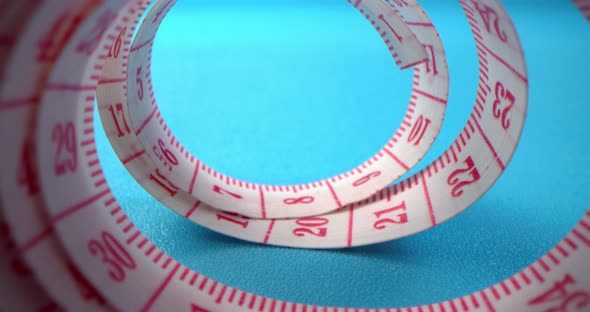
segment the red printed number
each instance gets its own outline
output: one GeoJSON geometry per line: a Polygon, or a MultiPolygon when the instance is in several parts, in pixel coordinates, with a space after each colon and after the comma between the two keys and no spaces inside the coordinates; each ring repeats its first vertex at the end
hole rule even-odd
{"type": "Polygon", "coordinates": [[[422,115],[420,115],[414,124],[409,134],[407,141],[415,146],[416,146],[420,145],[423,138],[428,128],[431,123],[430,119],[426,118],[422,115]]]}
{"type": "Polygon", "coordinates": [[[213,191],[217,193],[222,195],[226,194],[237,199],[241,199],[244,198],[240,195],[226,190],[217,185],[214,185],[213,187],[213,191]]]}
{"type": "Polygon", "coordinates": [[[157,168],[155,174],[150,174],[150,181],[154,182],[155,183],[165,191],[172,197],[176,195],[179,190],[179,188],[169,181],[165,176],[160,173],[158,169],[157,168]]]}
{"type": "Polygon", "coordinates": [[[436,59],[436,55],[434,51],[434,46],[429,44],[426,44],[422,46],[426,49],[426,51],[429,56],[428,61],[425,63],[426,67],[426,71],[428,74],[432,74],[433,76],[437,76],[438,74],[438,69],[436,59]]]}
{"type": "Polygon", "coordinates": [[[123,107],[122,103],[117,103],[117,104],[109,106],[108,110],[110,112],[118,132],[118,137],[122,137],[126,135],[131,133],[131,132],[124,114],[123,107]]]}
{"type": "Polygon", "coordinates": [[[563,280],[554,283],[553,287],[548,290],[537,297],[529,301],[528,305],[537,308],[535,309],[543,308],[537,311],[550,312],[588,311],[590,307],[590,295],[587,291],[579,290],[571,291],[571,288],[575,287],[576,282],[574,278],[568,274],[566,274],[563,280]],[[568,291],[568,286],[570,286],[570,290],[568,291]]]}
{"type": "Polygon", "coordinates": [[[515,98],[513,94],[503,86],[502,82],[497,82],[495,86],[495,96],[496,98],[493,104],[493,115],[498,121],[499,119],[504,130],[508,130],[510,126],[509,114],[515,103],[515,98]]]}
{"type": "Polygon", "coordinates": [[[170,172],[173,170],[173,166],[177,166],[179,164],[178,160],[171,150],[167,149],[164,142],[160,139],[158,139],[158,146],[153,146],[153,151],[156,156],[163,164],[165,168],[166,166],[170,172]]]}
{"type": "Polygon", "coordinates": [[[487,32],[491,34],[493,26],[493,30],[499,39],[503,42],[507,42],[507,35],[504,31],[500,29],[500,22],[498,14],[494,9],[484,4],[474,1],[472,1],[476,9],[480,15],[484,23],[487,32]]]}
{"type": "Polygon", "coordinates": [[[108,270],[109,276],[114,282],[121,282],[125,280],[126,274],[126,270],[132,270],[136,268],[136,264],[134,260],[120,242],[111,234],[107,232],[102,232],[100,240],[92,240],[88,242],[88,249],[92,254],[92,255],[100,257],[102,262],[108,270]]]}
{"type": "Polygon", "coordinates": [[[54,163],[54,171],[57,176],[65,175],[68,171],[75,172],[77,165],[77,160],[76,137],[75,128],[73,122],[68,122],[64,124],[59,123],[55,125],[51,133],[52,141],[56,146],[56,149],[54,163]]]}
{"type": "Polygon", "coordinates": [[[358,187],[365,184],[371,180],[372,179],[377,177],[381,175],[381,171],[375,171],[377,172],[373,172],[355,181],[353,184],[354,187],[358,187]]]}
{"type": "Polygon", "coordinates": [[[294,229],[293,232],[294,236],[303,237],[307,234],[319,237],[325,237],[327,234],[327,228],[324,226],[329,223],[329,219],[318,217],[307,217],[309,218],[304,218],[296,220],[296,224],[301,227],[294,229]]]}
{"type": "Polygon", "coordinates": [[[400,204],[391,208],[386,209],[373,213],[378,220],[374,223],[373,227],[378,230],[383,230],[389,225],[394,224],[398,225],[400,224],[404,224],[408,222],[408,216],[406,212],[406,206],[405,201],[400,204]],[[387,218],[382,217],[387,215],[387,218]],[[393,216],[396,218],[391,218],[393,216]]]}
{"type": "Polygon", "coordinates": [[[295,198],[285,198],[283,202],[288,205],[305,204],[310,204],[314,202],[315,201],[314,197],[310,196],[303,196],[305,197],[295,198]]]}
{"type": "Polygon", "coordinates": [[[449,176],[447,181],[448,185],[453,187],[450,194],[454,197],[460,197],[463,193],[465,187],[476,182],[480,179],[480,175],[471,156],[470,156],[464,161],[465,167],[456,170],[449,176]]]}
{"type": "Polygon", "coordinates": [[[108,57],[113,58],[118,58],[120,54],[120,52],[122,45],[123,37],[126,33],[127,32],[127,28],[126,26],[122,28],[117,37],[110,50],[109,49],[108,57]]]}
{"type": "Polygon", "coordinates": [[[223,214],[217,214],[217,220],[220,221],[225,221],[233,224],[238,225],[245,229],[246,229],[249,223],[249,218],[235,213],[227,212],[223,212],[223,214]]]}

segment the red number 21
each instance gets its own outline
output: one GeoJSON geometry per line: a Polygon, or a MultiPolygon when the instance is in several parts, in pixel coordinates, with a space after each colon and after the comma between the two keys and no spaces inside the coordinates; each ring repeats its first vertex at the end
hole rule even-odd
{"type": "Polygon", "coordinates": [[[408,216],[406,212],[407,206],[404,200],[402,203],[396,206],[373,213],[378,220],[374,223],[373,227],[378,230],[382,230],[387,228],[387,225],[394,224],[404,224],[408,222],[408,216]],[[385,218],[381,218],[385,215],[389,215],[391,217],[385,218]],[[391,218],[392,215],[396,217],[395,219],[391,218]]]}

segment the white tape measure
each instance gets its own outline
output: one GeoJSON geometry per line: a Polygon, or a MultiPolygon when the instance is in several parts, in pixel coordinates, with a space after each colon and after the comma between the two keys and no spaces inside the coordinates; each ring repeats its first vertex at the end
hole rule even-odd
{"type": "MultiPolygon", "coordinates": [[[[426,153],[440,129],[448,96],[449,79],[444,51],[435,28],[418,4],[409,0],[360,0],[351,2],[379,32],[400,68],[415,68],[412,92],[405,118],[389,142],[378,153],[353,170],[325,180],[301,185],[279,186],[261,185],[240,181],[213,170],[185,150],[169,130],[158,109],[151,84],[151,47],[160,23],[176,1],[155,1],[131,43],[137,25],[151,1],[94,0],[72,1],[47,0],[15,5],[5,11],[19,38],[9,45],[0,94],[1,143],[22,148],[3,152],[0,168],[3,208],[21,255],[28,262],[38,281],[59,306],[49,303],[39,287],[37,303],[46,307],[70,310],[168,310],[191,309],[195,311],[346,311],[351,309],[309,306],[259,296],[218,283],[176,262],[143,236],[119,206],[104,178],[95,147],[93,118],[95,95],[106,133],[117,154],[134,178],[151,194],[178,214],[215,231],[258,243],[307,248],[334,248],[370,244],[410,235],[442,223],[466,209],[492,186],[508,163],[516,147],[526,114],[528,79],[520,42],[508,15],[498,0],[461,0],[477,45],[480,75],[478,92],[469,120],[451,147],[429,166],[391,187],[385,187],[411,169],[426,153]]],[[[590,213],[560,244],[530,267],[506,281],[479,292],[439,304],[406,309],[410,311],[535,310],[565,311],[569,309],[590,310],[590,269],[587,261],[590,251],[590,213]]],[[[589,12],[588,2],[576,1],[582,11],[589,12]]],[[[27,302],[18,290],[13,301],[27,302]]]]}

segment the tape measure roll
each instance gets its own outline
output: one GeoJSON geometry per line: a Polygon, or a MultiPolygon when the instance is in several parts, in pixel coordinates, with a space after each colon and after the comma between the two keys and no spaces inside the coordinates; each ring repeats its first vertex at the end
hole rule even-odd
{"type": "MultiPolygon", "coordinates": [[[[94,88],[98,81],[103,60],[111,53],[116,54],[118,38],[125,49],[123,29],[148,3],[131,3],[131,11],[120,10],[124,3],[95,1],[96,8],[83,21],[62,52],[52,71],[43,96],[38,132],[40,139],[38,149],[42,187],[50,217],[73,261],[97,288],[116,307],[123,310],[165,310],[186,308],[194,311],[211,310],[233,311],[242,310],[344,311],[350,309],[317,307],[279,301],[227,287],[186,268],[167,256],[142,235],[127,218],[108,189],[101,173],[92,140],[91,122],[94,88]],[[93,35],[102,33],[97,25],[109,25],[107,16],[117,11],[121,12],[105,35],[107,45],[93,45],[93,35]],[[56,154],[56,159],[42,156],[56,154]]],[[[406,309],[410,311],[492,310],[554,309],[558,311],[573,308],[586,309],[590,303],[589,287],[590,280],[586,263],[590,246],[589,213],[568,236],[550,252],[530,267],[506,281],[478,293],[433,305],[406,309]]],[[[485,6],[484,11],[502,15],[501,21],[509,21],[495,1],[471,1],[463,4],[474,28],[480,28],[486,22],[471,15],[479,4],[485,6]]],[[[170,2],[156,2],[146,21],[169,8],[170,2]]],[[[465,160],[466,169],[456,175],[467,174],[475,179],[476,174],[469,162],[465,160]]],[[[507,94],[506,87],[495,84],[496,91],[507,94]]],[[[418,184],[398,184],[398,188],[415,188],[418,184]]],[[[522,77],[508,69],[503,75],[514,75],[516,80],[522,77]]],[[[226,219],[217,220],[217,212],[209,208],[216,220],[236,224],[226,219]]],[[[488,78],[500,74],[491,70],[485,73],[488,78]]],[[[444,166],[444,158],[453,156],[448,153],[438,160],[444,166]]],[[[428,168],[444,171],[435,163],[428,168]]],[[[270,222],[267,220],[249,220],[248,222],[270,222]]],[[[114,114],[121,114],[115,103],[114,114]]],[[[292,221],[276,220],[275,225],[284,222],[292,221]]],[[[493,50],[481,52],[499,54],[493,50]]],[[[488,63],[489,68],[499,70],[488,63]]],[[[484,43],[487,38],[480,34],[484,43]]],[[[494,176],[488,178],[493,184],[494,176]]],[[[351,211],[361,208],[349,207],[351,211]]],[[[447,183],[455,180],[448,177],[447,183]]],[[[479,170],[479,164],[472,160],[479,170]]],[[[504,26],[512,28],[508,22],[504,26]]],[[[494,100],[492,106],[498,106],[494,100]]]]}
{"type": "MultiPolygon", "coordinates": [[[[168,207],[199,224],[216,231],[246,240],[278,245],[314,247],[333,247],[350,246],[370,243],[377,239],[385,240],[392,239],[382,232],[366,241],[360,240],[353,242],[352,237],[362,237],[366,229],[361,227],[352,233],[351,222],[353,206],[360,207],[361,203],[344,207],[332,215],[319,218],[291,220],[247,219],[214,209],[178,188],[148,156],[150,152],[166,161],[159,164],[171,164],[170,160],[164,159],[164,155],[176,163],[181,157],[169,150],[164,144],[174,146],[179,142],[172,137],[166,139],[166,143],[161,139],[163,134],[157,132],[152,136],[157,142],[150,148],[146,148],[131,128],[132,121],[126,121],[126,94],[137,95],[154,105],[142,105],[150,109],[139,113],[140,119],[153,121],[145,123],[144,134],[151,129],[155,131],[166,131],[167,127],[158,113],[153,96],[147,96],[151,91],[149,72],[133,79],[134,84],[143,86],[145,90],[125,90],[125,79],[121,77],[120,64],[107,63],[102,81],[97,90],[100,114],[108,136],[120,159],[140,184],[168,207]],[[322,238],[322,242],[312,239],[314,233],[322,238]]],[[[415,69],[413,93],[404,125],[397,131],[392,140],[373,160],[370,167],[364,165],[347,174],[342,183],[352,186],[363,186],[375,177],[390,176],[375,168],[385,163],[399,169],[399,160],[390,149],[411,145],[418,150],[412,164],[416,163],[431,144],[442,122],[448,89],[448,73],[442,45],[434,28],[423,26],[432,24],[420,7],[397,7],[400,15],[406,16],[408,25],[416,24],[414,32],[437,58],[436,63],[421,65],[415,69]],[[393,146],[393,141],[407,143],[393,146]]],[[[316,187],[267,187],[240,182],[221,175],[202,166],[194,167],[199,162],[185,151],[185,160],[192,164],[191,174],[195,179],[185,185],[192,190],[199,172],[218,181],[212,184],[210,179],[206,179],[203,189],[211,191],[219,198],[226,198],[241,201],[244,193],[231,189],[231,185],[255,191],[256,199],[252,214],[258,213],[261,206],[270,207],[266,192],[274,190],[281,196],[280,202],[291,202],[296,210],[319,199],[318,194],[306,195],[305,190],[313,191],[319,187],[331,185],[330,181],[318,182],[316,187]]],[[[149,30],[139,32],[135,40],[137,47],[131,47],[129,63],[133,71],[130,77],[149,68],[150,48],[158,25],[148,24],[149,30]],[[142,53],[146,57],[139,61],[133,53],[142,53]]],[[[394,194],[401,198],[403,185],[413,185],[408,180],[400,185],[381,191],[379,201],[375,195],[369,208],[365,207],[361,211],[372,213],[385,209],[394,194]]],[[[410,219],[415,221],[400,233],[388,235],[407,235],[423,228],[420,222],[431,223],[430,214],[427,221],[415,216],[410,219]]],[[[407,218],[405,207],[399,207],[391,213],[397,218],[407,218]]],[[[396,36],[384,32],[385,43],[392,42],[396,36]]],[[[374,24],[383,14],[366,15],[374,24]]],[[[414,207],[415,212],[428,214],[428,207],[414,207]]],[[[335,197],[331,194],[324,194],[323,200],[317,202],[333,201],[335,197]]],[[[368,231],[373,232],[385,229],[381,224],[368,231]]],[[[415,62],[411,60],[398,60],[401,65],[415,62]]],[[[381,222],[385,224],[391,219],[383,217],[381,222]]],[[[404,162],[408,163],[409,155],[405,154],[404,162]]],[[[398,16],[389,10],[390,17],[398,16]]],[[[362,13],[368,11],[359,7],[362,13]]],[[[372,191],[363,195],[371,196],[372,191]]],[[[238,205],[233,211],[243,207],[238,205]]],[[[155,14],[162,14],[154,9],[155,14]]]]}
{"type": "Polygon", "coordinates": [[[427,27],[416,27],[412,29],[399,17],[404,15],[415,23],[430,23],[429,19],[416,8],[407,6],[393,9],[383,2],[370,0],[356,3],[357,8],[380,33],[399,67],[403,68],[414,67],[414,80],[410,104],[403,123],[385,146],[370,159],[356,168],[335,177],[302,185],[278,186],[260,185],[234,179],[212,169],[189,153],[172,134],[160,113],[153,94],[150,73],[151,46],[159,25],[144,23],[138,33],[129,58],[129,69],[135,72],[127,74],[127,99],[116,99],[128,105],[130,118],[129,125],[160,174],[176,188],[184,191],[215,208],[254,218],[291,218],[317,215],[332,211],[353,202],[366,199],[404,174],[422,158],[433,142],[442,122],[448,94],[448,76],[445,60],[439,64],[440,72],[429,71],[433,65],[423,64],[428,55],[421,43],[430,48],[433,59],[444,60],[444,52],[435,30],[427,27]],[[422,38],[420,42],[415,38],[420,32],[422,38]],[[423,129],[411,127],[423,124],[423,129]]]}
{"type": "MultiPolygon", "coordinates": [[[[49,311],[56,310],[57,306],[40,286],[34,278],[31,270],[24,261],[17,245],[14,241],[11,227],[6,222],[4,216],[0,214],[0,237],[1,241],[0,258],[0,295],[1,309],[8,311],[49,311]]],[[[4,85],[7,80],[4,73],[4,68],[11,63],[9,59],[21,33],[22,29],[30,18],[30,14],[36,9],[36,3],[32,1],[22,1],[18,2],[0,2],[0,85],[4,85]]],[[[7,106],[3,101],[0,107],[0,119],[4,114],[4,110],[7,106]]]]}
{"type": "MultiPolygon", "coordinates": [[[[432,24],[419,6],[393,2],[389,11],[378,6],[376,2],[367,1],[354,3],[379,32],[397,22],[405,23],[426,47],[432,48],[429,63],[416,65],[411,102],[403,124],[388,144],[373,158],[356,169],[337,177],[308,185],[279,187],[250,184],[225,176],[202,164],[185,150],[171,133],[158,110],[151,85],[150,70],[151,48],[159,23],[144,23],[131,48],[126,82],[122,77],[118,66],[107,66],[103,85],[98,89],[101,117],[110,140],[122,161],[140,184],[167,206],[197,223],[219,232],[250,241],[285,246],[315,248],[349,247],[380,242],[412,234],[439,224],[467,208],[491,186],[504,169],[514,150],[521,132],[526,111],[527,93],[526,69],[517,35],[512,27],[505,27],[500,34],[481,32],[487,21],[470,14],[479,50],[481,75],[478,94],[471,117],[461,134],[444,154],[420,172],[393,186],[373,194],[376,185],[383,186],[406,171],[391,172],[398,168],[409,170],[421,158],[440,128],[448,91],[448,74],[442,45],[432,24]],[[366,200],[342,207],[335,213],[312,217],[325,210],[301,209],[316,202],[323,208],[332,208],[327,202],[347,203],[339,198],[342,190],[347,194],[362,195],[366,200]],[[277,207],[279,216],[292,216],[289,211],[312,213],[308,218],[268,220],[271,207],[277,207]],[[249,220],[217,209],[240,213],[265,219],[249,220]],[[493,106],[494,113],[484,114],[484,106],[493,106]],[[126,102],[129,106],[130,120],[125,119],[126,102]],[[379,181],[365,189],[366,185],[375,179],[379,181]],[[188,190],[197,197],[188,196],[182,190],[188,190]],[[215,204],[212,208],[199,200],[215,204]],[[116,105],[123,105],[115,115],[116,105]],[[408,153],[400,154],[398,148],[408,153]]],[[[422,58],[405,59],[394,51],[409,49],[422,50],[405,44],[404,38],[417,38],[402,30],[381,33],[401,68],[422,58]]],[[[164,14],[154,9],[152,14],[161,18],[164,14]]]]}

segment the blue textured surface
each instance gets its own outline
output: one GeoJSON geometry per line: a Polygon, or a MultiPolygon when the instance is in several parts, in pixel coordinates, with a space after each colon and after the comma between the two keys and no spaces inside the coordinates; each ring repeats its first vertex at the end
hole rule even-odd
{"type": "MultiPolygon", "coordinates": [[[[486,287],[522,269],[561,240],[590,204],[590,168],[586,165],[590,152],[587,125],[590,114],[588,95],[590,64],[590,27],[569,1],[506,1],[526,51],[530,80],[530,107],[522,141],[505,174],[485,196],[463,214],[427,232],[388,243],[346,250],[314,251],[261,246],[227,238],[190,223],[168,210],[143,191],[121,166],[101,131],[97,132],[100,155],[108,180],[122,206],[145,234],[177,260],[214,279],[242,289],[275,298],[314,304],[362,307],[390,307],[425,304],[460,296],[486,287]]],[[[258,1],[220,1],[227,5],[214,5],[212,1],[181,1],[167,18],[156,40],[153,63],[155,91],[164,116],[176,135],[193,153],[213,167],[238,178],[265,183],[298,183],[324,178],[352,168],[377,151],[397,128],[407,104],[412,73],[398,71],[376,31],[345,1],[258,1]]],[[[448,55],[451,78],[450,103],[440,138],[418,169],[444,151],[460,131],[469,114],[476,92],[477,68],[475,46],[466,20],[457,2],[421,1],[439,30],[448,55]]]]}

